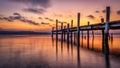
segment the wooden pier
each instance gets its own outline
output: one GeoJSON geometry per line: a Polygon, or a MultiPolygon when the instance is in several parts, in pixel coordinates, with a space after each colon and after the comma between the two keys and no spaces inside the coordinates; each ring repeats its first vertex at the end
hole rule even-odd
{"type": "MultiPolygon", "coordinates": [[[[106,20],[105,22],[103,18],[102,18],[100,23],[96,24],[90,24],[89,20],[88,23],[88,25],[80,26],[80,13],[77,14],[77,27],[73,27],[73,20],[71,20],[71,28],[68,22],[67,27],[67,29],[62,22],[61,24],[61,28],[62,29],[58,30],[58,20],[56,20],[56,30],[52,30],[52,38],[55,33],[56,35],[56,40],[58,40],[58,34],[61,35],[61,40],[62,38],[61,42],[62,41],[68,40],[67,41],[68,45],[70,43],[70,39],[71,39],[71,43],[75,43],[77,45],[78,49],[80,46],[82,47],[83,46],[83,42],[82,45],[80,45],[80,36],[82,39],[83,37],[83,32],[86,31],[87,31],[87,46],[88,50],[90,48],[89,46],[89,42],[90,38],[89,40],[90,32],[88,31],[92,31],[92,36],[94,40],[94,31],[92,30],[101,30],[102,34],[102,51],[106,56],[108,58],[107,54],[108,56],[109,54],[109,49],[108,40],[109,34],[109,30],[113,30],[120,29],[120,21],[111,21],[110,23],[110,7],[106,7],[106,20]],[[65,40],[65,35],[67,35],[67,39],[66,38],[65,40]],[[77,40],[76,39],[76,43],[75,40],[75,36],[77,40]],[[64,28],[62,27],[64,26],[64,28]],[[72,38],[69,38],[70,37],[72,38]]],[[[92,48],[94,48],[93,45],[92,48]]]]}

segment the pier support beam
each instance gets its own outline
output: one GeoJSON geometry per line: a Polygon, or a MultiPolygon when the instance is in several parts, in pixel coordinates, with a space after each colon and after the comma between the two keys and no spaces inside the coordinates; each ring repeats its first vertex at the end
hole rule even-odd
{"type": "Polygon", "coordinates": [[[52,38],[53,38],[54,31],[53,33],[54,30],[54,27],[52,27],[52,38]]]}
{"type": "Polygon", "coordinates": [[[63,23],[61,23],[61,40],[63,43],[63,23]]]}
{"type": "MultiPolygon", "coordinates": [[[[73,34],[71,30],[71,45],[73,42],[73,34]]],[[[71,20],[71,29],[73,26],[73,20],[71,20]]]]}
{"type": "Polygon", "coordinates": [[[107,67],[105,68],[110,68],[109,55],[109,46],[108,41],[109,33],[109,29],[110,17],[110,7],[107,7],[106,10],[106,18],[105,31],[105,38],[104,42],[105,40],[104,45],[104,50],[105,48],[104,52],[105,56],[106,64],[107,67]]]}
{"type": "Polygon", "coordinates": [[[77,59],[78,65],[77,63],[78,67],[79,68],[80,68],[80,13],[78,13],[78,17],[77,26],[77,59]]]}
{"type": "Polygon", "coordinates": [[[56,39],[58,42],[58,20],[56,20],[56,39]]]}
{"type": "MultiPolygon", "coordinates": [[[[66,33],[63,29],[63,39],[65,42],[65,35],[66,33]]],[[[64,26],[64,30],[66,27],[67,26],[64,26]]]]}
{"type": "MultiPolygon", "coordinates": [[[[102,51],[104,54],[104,41],[105,43],[104,38],[104,29],[102,29],[102,51]]],[[[104,23],[104,19],[102,17],[101,22],[103,25],[104,23]]]]}
{"type": "Polygon", "coordinates": [[[67,24],[67,44],[69,44],[69,32],[70,32],[69,28],[69,24],[67,24]]]}
{"type": "Polygon", "coordinates": [[[78,13],[78,15],[77,20],[78,18],[77,23],[77,45],[79,49],[80,46],[80,27],[79,29],[80,25],[80,13],[78,13]]]}
{"type": "MultiPolygon", "coordinates": [[[[87,47],[89,50],[89,30],[87,30],[87,47]]],[[[88,27],[90,24],[90,22],[88,22],[88,27]]]]}

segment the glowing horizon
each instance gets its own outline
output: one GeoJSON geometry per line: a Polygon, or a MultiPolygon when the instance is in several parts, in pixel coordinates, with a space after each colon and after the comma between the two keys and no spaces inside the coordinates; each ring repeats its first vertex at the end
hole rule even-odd
{"type": "Polygon", "coordinates": [[[81,14],[81,25],[86,25],[89,20],[91,24],[99,23],[101,18],[104,18],[105,20],[105,11],[106,6],[110,6],[111,8],[111,21],[118,20],[120,20],[120,9],[119,5],[120,1],[118,0],[115,1],[111,0],[43,0],[45,1],[41,0],[1,0],[0,5],[0,24],[0,30],[21,30],[44,31],[50,31],[53,25],[55,28],[55,20],[57,19],[61,22],[65,22],[70,23],[72,19],[73,21],[74,19],[74,26],[76,26],[77,14],[79,11],[81,14]]]}

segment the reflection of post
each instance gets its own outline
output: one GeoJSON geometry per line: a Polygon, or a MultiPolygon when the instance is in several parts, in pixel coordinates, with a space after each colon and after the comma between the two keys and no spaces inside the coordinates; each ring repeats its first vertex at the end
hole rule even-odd
{"type": "Polygon", "coordinates": [[[111,33],[111,45],[113,45],[113,33],[111,33]]]}
{"type": "Polygon", "coordinates": [[[82,40],[81,45],[83,48],[83,31],[81,31],[82,35],[82,39],[80,40],[82,40]]]}
{"type": "Polygon", "coordinates": [[[63,23],[61,23],[61,40],[63,43],[63,23]]]}
{"type": "Polygon", "coordinates": [[[61,41],[61,53],[63,59],[63,41],[61,41]]]}
{"type": "Polygon", "coordinates": [[[92,29],[92,51],[94,48],[94,31],[92,29]]]}
{"type": "MultiPolygon", "coordinates": [[[[89,50],[89,30],[87,30],[87,47],[89,50]]],[[[90,23],[91,22],[88,22],[88,27],[90,23]]]]}
{"type": "MultiPolygon", "coordinates": [[[[102,51],[104,54],[104,29],[102,29],[102,51]]],[[[101,22],[103,25],[104,23],[104,19],[102,17],[101,22]]]]}
{"type": "MultiPolygon", "coordinates": [[[[73,43],[73,39],[72,38],[73,38],[73,34],[71,30],[71,44],[73,43]]],[[[73,20],[71,20],[71,29],[73,26],[73,20]]]]}
{"type": "Polygon", "coordinates": [[[56,61],[58,61],[58,40],[56,40],[56,61]]]}
{"type": "Polygon", "coordinates": [[[75,31],[74,34],[74,44],[76,44],[75,39],[75,31]]]}
{"type": "Polygon", "coordinates": [[[104,49],[105,54],[106,64],[106,68],[110,68],[109,55],[109,49],[108,40],[109,32],[109,28],[110,16],[110,7],[107,7],[106,10],[106,18],[105,31],[105,38],[104,42],[105,40],[104,44],[105,42],[104,47],[105,51],[104,49]]]}

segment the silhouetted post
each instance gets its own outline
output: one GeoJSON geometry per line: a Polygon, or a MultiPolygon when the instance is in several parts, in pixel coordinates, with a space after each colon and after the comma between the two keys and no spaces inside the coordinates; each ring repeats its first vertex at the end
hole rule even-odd
{"type": "Polygon", "coordinates": [[[77,47],[77,61],[78,65],[77,63],[78,67],[79,68],[80,68],[80,47],[79,49],[80,45],[80,13],[78,13],[78,15],[77,20],[78,18],[77,23],[77,44],[78,42],[77,47]]]}
{"type": "MultiPolygon", "coordinates": [[[[65,42],[65,31],[64,31],[63,39],[65,42]]],[[[64,26],[64,30],[66,28],[66,26],[64,26]]]]}
{"type": "MultiPolygon", "coordinates": [[[[72,38],[73,38],[73,34],[71,30],[71,44],[73,43],[73,39],[72,38]]],[[[71,20],[71,29],[73,26],[73,20],[71,20]]]]}
{"type": "Polygon", "coordinates": [[[69,24],[67,24],[67,44],[69,44],[69,24]]]}
{"type": "Polygon", "coordinates": [[[52,27],[52,39],[53,37],[54,31],[54,27],[52,27]]]}
{"type": "MultiPolygon", "coordinates": [[[[87,30],[87,47],[89,50],[89,30],[87,30]]],[[[90,24],[90,22],[88,22],[88,27],[90,24]]]]}
{"type": "Polygon", "coordinates": [[[109,47],[108,42],[109,30],[110,17],[110,7],[107,7],[106,10],[106,18],[105,31],[105,38],[104,42],[105,40],[104,44],[105,42],[104,47],[105,50],[104,51],[105,55],[106,63],[107,68],[110,68],[109,55],[109,47]]]}
{"type": "MultiPolygon", "coordinates": [[[[102,51],[104,54],[104,29],[102,29],[102,51]]],[[[104,23],[104,19],[102,17],[101,22],[103,25],[104,23]]]]}
{"type": "Polygon", "coordinates": [[[56,20],[56,61],[58,61],[58,20],[56,20]]]}
{"type": "Polygon", "coordinates": [[[61,23],[61,40],[63,43],[63,23],[61,23]]]}
{"type": "Polygon", "coordinates": [[[56,40],[58,40],[58,20],[56,20],[56,40]]]}
{"type": "Polygon", "coordinates": [[[77,45],[79,49],[80,43],[80,27],[79,29],[80,25],[80,13],[78,13],[78,15],[77,20],[78,18],[77,23],[77,42],[78,44],[77,45]]]}

